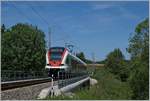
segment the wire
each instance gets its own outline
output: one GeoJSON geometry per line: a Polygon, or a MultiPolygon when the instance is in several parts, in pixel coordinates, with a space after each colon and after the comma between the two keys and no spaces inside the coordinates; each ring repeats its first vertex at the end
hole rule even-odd
{"type": "Polygon", "coordinates": [[[36,16],[37,14],[41,19],[43,21],[49,26],[49,24],[45,19],[44,17],[39,14],[36,10],[37,9],[35,9],[31,6],[29,6],[32,10],[35,14],[36,12],[36,16]]]}
{"type": "Polygon", "coordinates": [[[11,3],[14,8],[19,12],[17,13],[24,15],[23,17],[24,17],[28,20],[30,21],[28,22],[32,22],[33,21],[20,10],[16,7],[14,3],[11,3]]]}
{"type": "MultiPolygon", "coordinates": [[[[31,5],[27,7],[31,8],[34,13],[39,16],[42,21],[49,26],[49,22],[48,24],[47,20],[44,20],[46,19],[42,16],[41,15],[32,5],[28,3],[28,5],[31,5]]],[[[27,16],[21,11],[12,3],[12,4],[14,7],[18,12],[23,14],[24,16],[25,17],[29,20],[32,22],[32,20],[30,20],[31,19],[27,16]]],[[[61,40],[65,42],[66,44],[66,36],[67,38],[71,36],[68,35],[63,36],[65,37],[59,38],[59,42],[61,40]]],[[[82,50],[78,48],[80,47],[77,47],[77,45],[76,44],[75,47],[79,50],[82,50]]],[[[74,44],[74,42],[72,40],[71,42],[74,44]]],[[[57,40],[56,39],[56,41],[57,41],[57,40]]]]}
{"type": "MultiPolygon", "coordinates": [[[[30,6],[29,7],[31,8],[33,12],[37,14],[49,27],[49,23],[45,20],[45,18],[39,14],[35,8],[32,8],[34,7],[30,4],[29,3],[30,6]]],[[[66,40],[65,36],[63,37],[60,39],[58,40],[63,40],[66,44],[66,40]]],[[[69,37],[69,35],[65,35],[68,37],[69,37]]]]}
{"type": "MultiPolygon", "coordinates": [[[[42,21],[49,26],[50,24],[46,21],[48,20],[44,20],[46,19],[42,16],[40,14],[37,10],[33,8],[31,4],[28,3],[28,5],[31,5],[27,7],[30,7],[35,14],[39,16],[42,21]]],[[[51,45],[51,29],[49,27],[49,33],[48,31],[49,35],[48,46],[50,49],[51,45]]]]}

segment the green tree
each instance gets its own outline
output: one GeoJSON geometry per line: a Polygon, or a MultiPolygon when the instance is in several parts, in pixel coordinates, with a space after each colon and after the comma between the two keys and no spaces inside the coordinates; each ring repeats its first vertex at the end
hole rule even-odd
{"type": "MultiPolygon", "coordinates": [[[[1,64],[2,70],[26,70],[24,71],[40,70],[44,69],[45,63],[45,42],[44,37],[45,37],[43,32],[36,27],[31,25],[25,24],[23,24],[19,23],[4,31],[5,30],[1,29],[2,33],[1,57],[1,61],[2,65],[1,64]]],[[[4,28],[3,26],[2,28],[4,28]]]]}
{"type": "Polygon", "coordinates": [[[119,79],[123,81],[127,81],[126,80],[128,76],[128,70],[125,63],[124,56],[119,48],[115,49],[113,50],[115,51],[110,52],[107,56],[105,64],[105,66],[111,73],[115,74],[118,78],[119,79]]]}
{"type": "Polygon", "coordinates": [[[2,24],[1,29],[1,33],[4,33],[6,29],[4,24],[2,24]]]}
{"type": "Polygon", "coordinates": [[[129,81],[134,94],[133,95],[133,99],[149,99],[149,19],[145,19],[145,20],[138,24],[136,27],[134,35],[129,39],[129,46],[128,51],[131,55],[131,64],[132,62],[131,69],[130,77],[129,81]]]}
{"type": "Polygon", "coordinates": [[[101,61],[97,61],[96,63],[103,64],[105,64],[106,60],[105,59],[101,61]]]}
{"type": "Polygon", "coordinates": [[[83,52],[79,52],[81,53],[77,53],[76,56],[81,59],[81,60],[86,61],[85,56],[83,52]]]}
{"type": "Polygon", "coordinates": [[[135,34],[134,32],[133,37],[132,36],[129,40],[129,46],[128,51],[131,55],[132,60],[133,59],[140,58],[145,61],[148,62],[149,56],[147,55],[149,52],[149,19],[147,19],[145,20],[139,24],[137,26],[135,30],[135,34]]]}
{"type": "Polygon", "coordinates": [[[76,56],[86,63],[89,64],[93,63],[94,62],[90,60],[85,58],[85,56],[83,52],[79,52],[81,53],[77,53],[76,56]]]}

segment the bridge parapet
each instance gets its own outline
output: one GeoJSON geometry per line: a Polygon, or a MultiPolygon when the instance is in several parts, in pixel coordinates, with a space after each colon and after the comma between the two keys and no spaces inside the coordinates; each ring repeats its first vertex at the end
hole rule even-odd
{"type": "Polygon", "coordinates": [[[73,83],[77,82],[85,78],[89,77],[89,75],[82,75],[82,76],[71,78],[63,80],[58,80],[58,87],[61,88],[73,83]]]}
{"type": "Polygon", "coordinates": [[[76,77],[63,80],[58,80],[56,84],[52,87],[52,86],[48,88],[43,89],[40,94],[39,93],[38,99],[42,99],[50,95],[53,96],[57,96],[62,94],[63,93],[70,92],[68,91],[73,91],[75,89],[80,87],[80,88],[84,86],[90,85],[90,79],[89,75],[84,75],[76,77]]]}

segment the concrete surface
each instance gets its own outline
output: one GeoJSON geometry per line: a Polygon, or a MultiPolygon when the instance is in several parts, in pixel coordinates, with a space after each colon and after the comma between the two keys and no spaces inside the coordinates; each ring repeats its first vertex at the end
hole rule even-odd
{"type": "Polygon", "coordinates": [[[98,83],[98,81],[96,79],[90,78],[90,85],[94,85],[98,83]]]}

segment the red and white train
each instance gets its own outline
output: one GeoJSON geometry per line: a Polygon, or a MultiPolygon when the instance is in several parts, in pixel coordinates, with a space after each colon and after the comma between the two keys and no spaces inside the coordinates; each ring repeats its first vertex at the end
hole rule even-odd
{"type": "Polygon", "coordinates": [[[49,76],[52,76],[52,74],[56,77],[58,76],[58,72],[61,72],[59,71],[66,73],[75,73],[86,72],[86,63],[84,62],[80,59],[71,53],[70,53],[68,49],[63,47],[54,47],[50,48],[46,54],[46,65],[45,67],[48,71],[49,76]]]}

